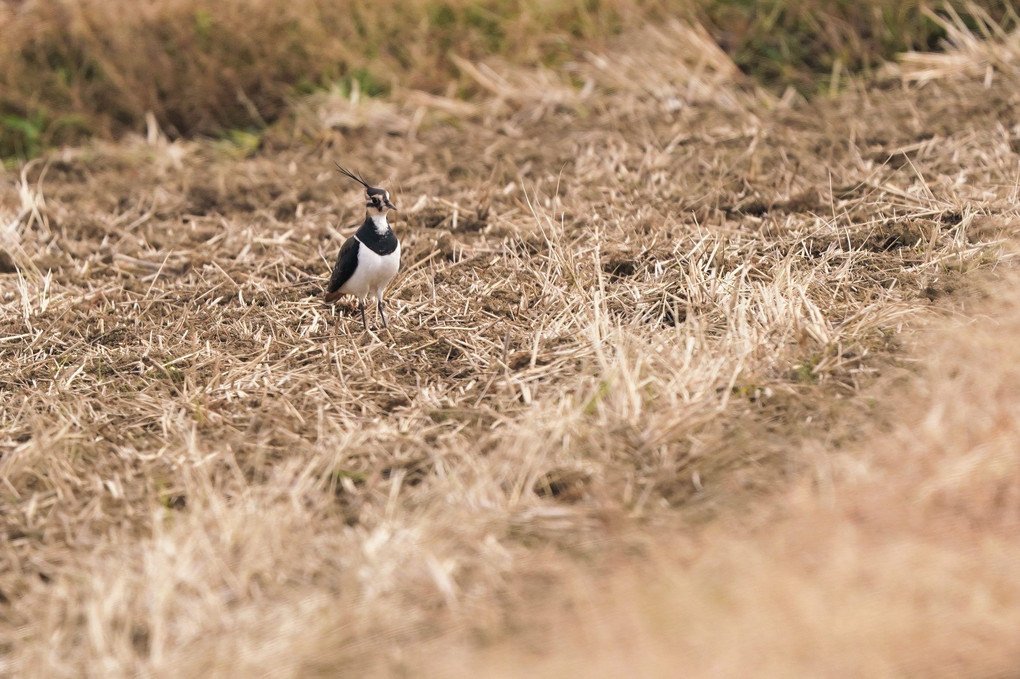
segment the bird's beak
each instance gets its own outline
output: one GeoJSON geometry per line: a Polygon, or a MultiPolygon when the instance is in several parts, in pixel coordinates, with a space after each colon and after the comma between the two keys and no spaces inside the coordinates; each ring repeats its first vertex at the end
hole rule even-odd
{"type": "Polygon", "coordinates": [[[385,202],[386,207],[390,209],[397,210],[396,206],[394,205],[387,199],[385,202]]]}

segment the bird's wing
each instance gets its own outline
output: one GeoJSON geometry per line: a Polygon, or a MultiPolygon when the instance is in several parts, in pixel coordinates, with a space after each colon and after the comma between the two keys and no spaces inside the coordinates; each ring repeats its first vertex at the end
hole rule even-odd
{"type": "Polygon", "coordinates": [[[356,268],[358,260],[358,252],[360,245],[359,241],[355,237],[350,237],[344,243],[339,252],[338,257],[327,287],[327,295],[331,295],[339,290],[352,276],[356,268]]]}

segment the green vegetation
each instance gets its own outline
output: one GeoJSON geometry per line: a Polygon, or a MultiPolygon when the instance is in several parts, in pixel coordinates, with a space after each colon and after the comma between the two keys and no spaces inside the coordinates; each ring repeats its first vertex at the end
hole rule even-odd
{"type": "MultiPolygon", "coordinates": [[[[898,53],[911,50],[933,51],[940,50],[945,31],[924,12],[925,7],[939,7],[938,3],[926,3],[921,0],[831,0],[715,0],[700,3],[700,18],[739,67],[767,85],[778,88],[793,86],[807,95],[828,87],[832,73],[868,73],[898,53]]],[[[1017,18],[1008,0],[986,0],[978,3],[947,2],[970,26],[975,26],[974,15],[986,13],[993,21],[1013,25],[1017,18]]]]}
{"type": "MultiPolygon", "coordinates": [[[[775,88],[792,85],[809,94],[837,73],[867,71],[904,49],[937,47],[943,31],[922,13],[922,1],[720,0],[485,0],[359,0],[331,5],[305,0],[280,3],[273,0],[210,2],[203,0],[138,4],[130,0],[87,0],[73,5],[51,0],[0,8],[0,157],[31,157],[50,146],[142,127],[148,111],[172,137],[267,125],[286,111],[290,97],[332,85],[357,83],[362,95],[381,96],[400,86],[472,97],[477,84],[462,78],[449,53],[476,59],[494,54],[519,64],[557,64],[627,28],[674,16],[702,22],[744,71],[775,88]]],[[[955,0],[951,4],[964,14],[985,8],[995,20],[1012,21],[1006,0],[984,0],[976,5],[955,0]]]]}

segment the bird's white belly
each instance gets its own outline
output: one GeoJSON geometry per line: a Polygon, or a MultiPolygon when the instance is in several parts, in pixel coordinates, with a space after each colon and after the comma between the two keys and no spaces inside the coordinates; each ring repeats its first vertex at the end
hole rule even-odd
{"type": "Polygon", "coordinates": [[[340,292],[353,295],[360,299],[366,299],[370,294],[378,299],[382,298],[383,290],[396,273],[399,267],[400,251],[400,244],[391,254],[380,256],[362,243],[358,249],[358,261],[356,269],[348,281],[340,288],[340,292]]]}

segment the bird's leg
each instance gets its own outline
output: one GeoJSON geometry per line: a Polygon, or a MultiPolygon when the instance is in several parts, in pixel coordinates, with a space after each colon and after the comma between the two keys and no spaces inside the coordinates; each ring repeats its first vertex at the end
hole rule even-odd
{"type": "Polygon", "coordinates": [[[367,333],[368,330],[366,316],[365,311],[365,307],[366,307],[364,299],[359,299],[359,308],[360,310],[364,328],[367,333]]]}
{"type": "Polygon", "coordinates": [[[382,328],[388,328],[385,317],[384,310],[384,302],[382,298],[378,298],[378,303],[377,307],[382,321],[382,328]]]}

